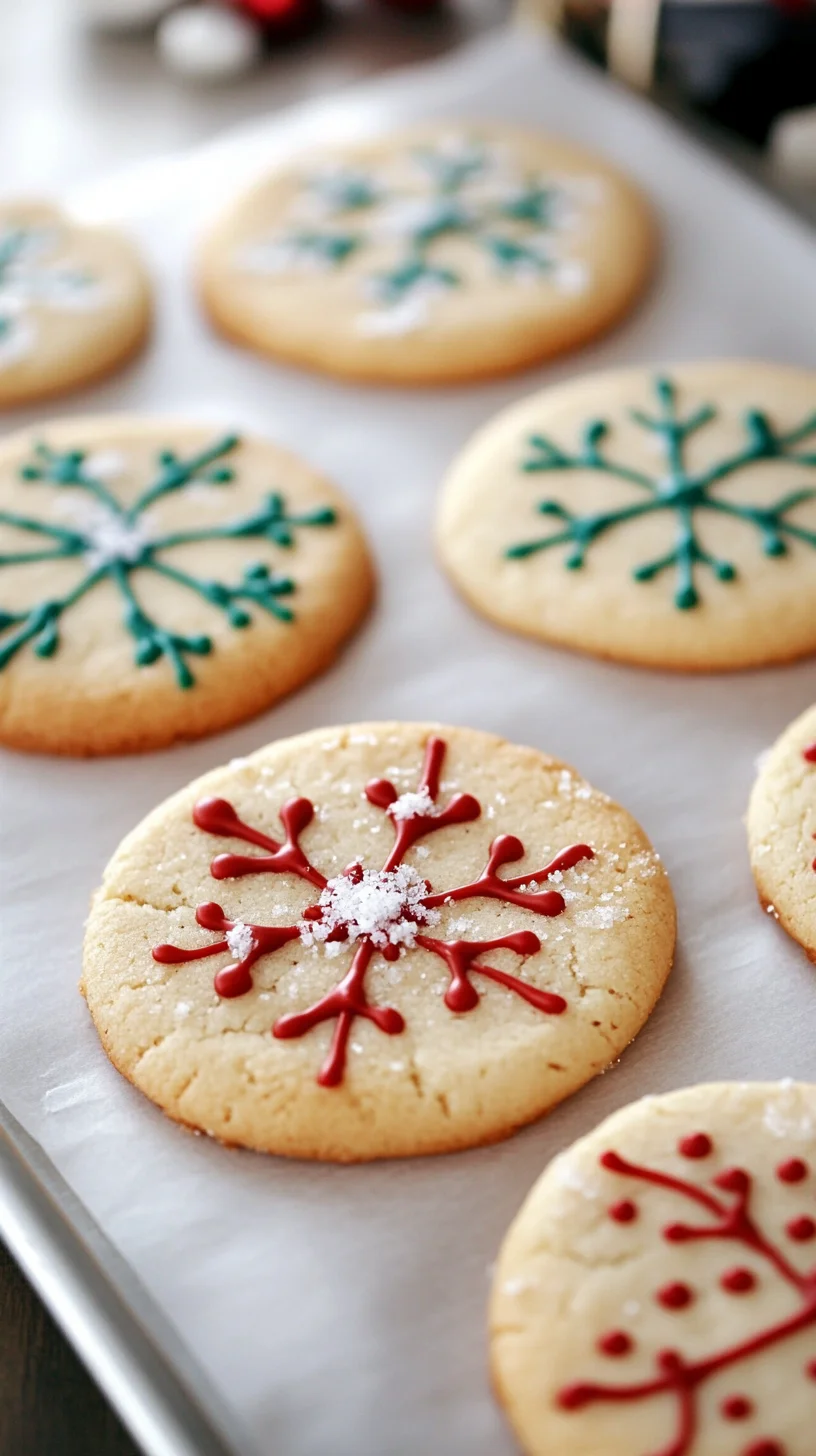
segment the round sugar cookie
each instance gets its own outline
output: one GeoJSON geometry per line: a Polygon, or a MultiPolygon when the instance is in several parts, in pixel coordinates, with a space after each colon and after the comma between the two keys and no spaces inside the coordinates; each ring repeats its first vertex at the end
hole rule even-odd
{"type": "Polygon", "coordinates": [[[811,707],[789,726],[763,760],[750,798],[747,823],[751,864],[761,903],[804,948],[810,958],[816,962],[816,707],[811,707]]]}
{"type": "Polygon", "coordinates": [[[813,1450],[816,1381],[816,1085],[786,1083],[702,1085],[635,1103],[619,1111],[549,1164],[506,1236],[494,1277],[490,1314],[492,1370],[496,1389],[527,1456],[806,1456],[813,1450]]]}
{"type": "Polygon", "coordinates": [[[266,708],[326,666],[363,615],[372,594],[372,570],[361,529],[339,492],[302,463],[265,440],[199,424],[112,417],[56,421],[8,438],[0,444],[0,742],[27,750],[86,755],[154,749],[224,728],[266,708]]]}
{"type": "Polygon", "coordinates": [[[631,306],[647,279],[655,249],[655,229],[645,202],[634,187],[605,161],[555,138],[498,125],[431,123],[369,143],[312,153],[273,173],[231,207],[203,241],[198,266],[200,293],[212,321],[227,336],[269,355],[344,376],[405,384],[469,380],[514,370],[571,347],[603,330],[631,306]]]}
{"type": "Polygon", "coordinates": [[[568,1095],[613,1061],[648,1018],[670,969],[675,935],[674,905],[667,876],[642,831],[629,815],[560,762],[479,731],[417,724],[377,723],[316,731],[274,744],[207,775],[156,809],[124,842],[108,867],[87,926],[83,989],[105,1049],[120,1071],[173,1117],[224,1141],[279,1154],[344,1161],[451,1151],[506,1136],[568,1095]]]}
{"type": "Polygon", "coordinates": [[[449,471],[439,502],[436,531],[439,557],[454,583],[478,610],[506,627],[550,642],[634,664],[692,671],[722,671],[790,660],[816,651],[816,373],[776,365],[734,361],[632,369],[583,377],[525,399],[499,415],[474,437],[449,471]]]}
{"type": "Polygon", "coordinates": [[[151,302],[147,273],[133,245],[122,235],[110,229],[81,226],[47,203],[0,202],[0,408],[17,406],[78,387],[110,371],[130,357],[145,340],[150,324],[151,302]]]}

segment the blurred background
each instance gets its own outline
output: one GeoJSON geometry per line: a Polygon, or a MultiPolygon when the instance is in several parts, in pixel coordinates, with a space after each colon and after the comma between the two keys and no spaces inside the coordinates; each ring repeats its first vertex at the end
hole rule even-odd
{"type": "Polygon", "coordinates": [[[349,0],[43,0],[2,0],[0,7],[0,174],[5,188],[68,185],[130,161],[188,147],[230,125],[349,84],[368,75],[432,57],[503,24],[519,10],[559,29],[573,47],[699,130],[809,214],[816,217],[816,6],[809,0],[520,0],[349,0]]]}

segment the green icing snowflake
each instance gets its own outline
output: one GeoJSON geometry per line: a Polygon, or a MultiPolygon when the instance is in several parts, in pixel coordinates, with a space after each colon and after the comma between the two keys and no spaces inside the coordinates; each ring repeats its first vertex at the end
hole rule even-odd
{"type": "Polygon", "coordinates": [[[365,249],[393,243],[397,253],[392,267],[371,273],[364,283],[371,299],[391,308],[463,283],[462,273],[434,261],[434,246],[444,238],[467,236],[498,272],[523,278],[549,274],[568,291],[584,286],[583,265],[560,260],[552,239],[565,224],[572,201],[561,184],[507,168],[497,154],[481,142],[452,137],[433,146],[415,148],[409,155],[419,188],[388,180],[387,170],[381,177],[342,167],[309,177],[296,204],[310,214],[309,226],[295,227],[242,249],[242,265],[258,273],[338,267],[365,249]]]}
{"type": "Polygon", "coordinates": [[[718,416],[714,405],[703,405],[684,419],[679,415],[675,384],[662,376],[654,381],[656,408],[654,416],[634,409],[629,417],[656,438],[667,472],[654,477],[611,459],[603,448],[611,429],[609,420],[593,419],[584,427],[578,452],[572,454],[541,433],[529,438],[532,454],[522,464],[524,472],[594,471],[637,487],[641,497],[618,509],[577,515],[556,499],[546,499],[537,506],[539,512],[560,522],[562,527],[545,537],[509,546],[504,554],[511,559],[522,559],[558,546],[566,546],[565,567],[580,570],[595,541],[630,521],[659,513],[672,513],[676,524],[675,546],[666,554],[633,568],[634,580],[647,583],[669,569],[676,573],[675,605],[682,610],[694,608],[701,600],[695,576],[705,567],[721,582],[733,581],[738,573],[733,563],[713,556],[702,546],[698,532],[698,514],[711,513],[747,524],[756,529],[763,552],[770,557],[785,556],[792,541],[816,548],[816,533],[790,519],[790,513],[805,502],[816,499],[816,487],[798,487],[764,508],[718,497],[717,485],[755,462],[779,460],[801,467],[816,467],[816,452],[800,449],[807,441],[816,446],[816,412],[790,431],[778,432],[761,409],[748,409],[743,417],[744,444],[730,455],[697,472],[686,464],[686,442],[718,416]]]}
{"type": "Polygon", "coordinates": [[[184,489],[192,482],[227,488],[236,472],[224,461],[240,443],[238,435],[227,435],[185,460],[168,449],[158,454],[155,477],[129,508],[122,504],[106,485],[109,457],[78,450],[55,452],[45,444],[36,444],[31,461],[20,468],[20,477],[33,488],[40,482],[84,493],[88,505],[75,525],[62,525],[0,508],[0,523],[31,534],[46,544],[0,554],[0,568],[75,558],[85,565],[81,578],[65,595],[50,597],[23,611],[0,610],[0,671],[30,642],[36,655],[49,659],[59,648],[61,618],[104,579],[113,583],[121,598],[123,626],[133,639],[135,664],[145,666],[165,656],[172,665],[179,687],[190,688],[196,680],[186,658],[210,654],[213,644],[207,635],[181,636],[154,620],[136,595],[134,575],[152,573],[190,591],[222,612],[233,629],[247,628],[252,620],[249,608],[255,607],[286,623],[294,620],[293,610],[280,599],[292,595],[296,584],[288,577],[276,577],[264,563],[248,564],[237,585],[202,577],[163,559],[163,553],[172,548],[219,540],[256,540],[291,549],[297,528],[331,526],[337,518],[332,508],[321,508],[302,515],[290,515],[281,494],[268,494],[257,512],[207,528],[153,534],[146,513],[153,504],[184,489]]]}

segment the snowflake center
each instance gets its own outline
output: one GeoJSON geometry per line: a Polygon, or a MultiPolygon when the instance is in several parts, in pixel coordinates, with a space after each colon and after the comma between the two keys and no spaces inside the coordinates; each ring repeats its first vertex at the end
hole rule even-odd
{"type": "Polygon", "coordinates": [[[84,555],[89,565],[93,568],[109,565],[116,561],[132,566],[140,560],[150,542],[150,537],[141,521],[132,521],[108,511],[91,514],[83,523],[82,531],[85,541],[84,555]]]}
{"type": "Polygon", "coordinates": [[[705,500],[705,488],[698,483],[681,475],[667,475],[656,482],[657,490],[660,500],[668,506],[696,506],[705,500]]]}
{"type": "Polygon", "coordinates": [[[410,240],[427,244],[446,234],[466,231],[478,222],[477,216],[474,212],[455,200],[418,197],[396,201],[387,208],[382,219],[381,228],[385,236],[406,237],[410,240]]]}
{"type": "Polygon", "coordinates": [[[429,892],[427,883],[412,866],[404,864],[393,870],[372,871],[355,862],[341,875],[328,880],[315,909],[320,918],[306,919],[301,923],[301,938],[304,943],[355,941],[366,938],[377,948],[414,946],[420,926],[436,923],[440,913],[425,906],[424,900],[429,892]]]}

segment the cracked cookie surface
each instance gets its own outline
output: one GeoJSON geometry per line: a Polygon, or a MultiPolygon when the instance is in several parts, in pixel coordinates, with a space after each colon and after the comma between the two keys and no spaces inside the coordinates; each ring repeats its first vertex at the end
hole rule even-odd
{"type": "Polygon", "coordinates": [[[712,1084],[645,1099],[621,1110],[552,1161],[530,1194],[506,1237],[496,1266],[490,1312],[492,1370],[495,1386],[525,1452],[540,1456],[806,1456],[812,1449],[816,1370],[816,1218],[816,1086],[784,1082],[712,1084]]]}
{"type": "Polygon", "coordinates": [[[612,1062],[647,1020],[670,969],[676,931],[668,877],[644,834],[630,816],[568,767],[539,753],[473,730],[416,724],[376,723],[320,730],[272,744],[201,779],[155,810],[123,843],[108,867],[86,930],[83,989],[105,1049],[118,1069],[171,1116],[223,1140],[275,1153],[346,1161],[448,1151],[500,1138],[543,1113],[612,1062]]]}

